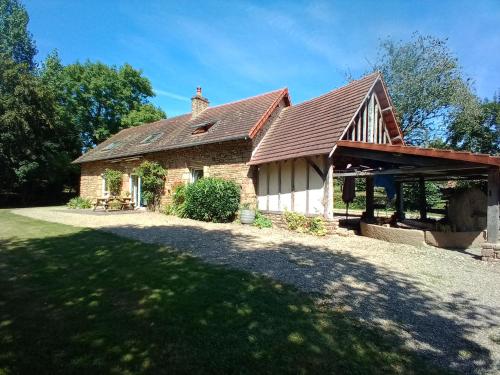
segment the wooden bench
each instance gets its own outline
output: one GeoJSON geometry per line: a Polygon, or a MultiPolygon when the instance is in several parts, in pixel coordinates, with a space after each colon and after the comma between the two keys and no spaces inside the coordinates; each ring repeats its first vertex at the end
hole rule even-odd
{"type": "Polygon", "coordinates": [[[108,198],[97,198],[93,206],[93,211],[97,211],[95,210],[99,207],[105,208],[103,209],[107,212],[113,202],[118,202],[119,206],[120,206],[120,210],[130,209],[134,209],[134,204],[130,198],[110,197],[106,197],[108,198]]]}

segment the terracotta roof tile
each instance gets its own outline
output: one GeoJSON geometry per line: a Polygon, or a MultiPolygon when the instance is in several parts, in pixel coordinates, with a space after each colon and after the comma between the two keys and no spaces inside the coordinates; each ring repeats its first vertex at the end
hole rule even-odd
{"type": "Polygon", "coordinates": [[[380,76],[378,73],[373,73],[336,90],[302,103],[283,109],[258,146],[249,164],[258,164],[271,161],[282,160],[295,157],[329,153],[344,131],[355,114],[371,88],[380,76]]]}
{"type": "Polygon", "coordinates": [[[197,117],[191,118],[191,113],[123,130],[116,134],[75,160],[74,163],[80,163],[101,160],[134,156],[153,152],[194,146],[204,144],[220,142],[228,140],[250,138],[250,133],[266,115],[268,111],[279,99],[288,94],[286,88],[230,103],[207,108],[197,117]],[[195,125],[213,123],[215,124],[205,133],[192,135],[195,125]],[[159,138],[148,144],[140,144],[143,140],[155,133],[163,133],[159,138]],[[116,147],[106,151],[103,149],[116,142],[116,147]]]}

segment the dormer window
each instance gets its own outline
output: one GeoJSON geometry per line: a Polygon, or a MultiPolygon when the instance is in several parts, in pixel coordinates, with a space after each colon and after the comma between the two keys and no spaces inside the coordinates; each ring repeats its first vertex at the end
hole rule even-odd
{"type": "Polygon", "coordinates": [[[101,151],[106,152],[104,151],[109,151],[114,149],[120,145],[120,142],[113,142],[109,144],[104,147],[101,151]]]}
{"type": "Polygon", "coordinates": [[[142,144],[148,144],[152,143],[160,138],[163,134],[163,132],[157,132],[149,135],[139,143],[142,144]]]}
{"type": "Polygon", "coordinates": [[[200,124],[198,124],[191,126],[195,129],[192,131],[192,135],[204,134],[205,133],[217,122],[214,121],[210,121],[212,122],[207,122],[200,124]]]}

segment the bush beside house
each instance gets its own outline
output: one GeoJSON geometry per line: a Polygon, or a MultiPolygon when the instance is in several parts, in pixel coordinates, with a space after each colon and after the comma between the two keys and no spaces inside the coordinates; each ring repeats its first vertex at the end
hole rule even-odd
{"type": "Polygon", "coordinates": [[[134,171],[142,180],[142,197],[146,202],[149,209],[155,210],[159,205],[164,186],[167,170],[157,162],[147,161],[143,161],[134,171]]]}
{"type": "Polygon", "coordinates": [[[235,182],[218,178],[202,178],[191,184],[187,185],[185,195],[185,212],[186,216],[192,219],[205,221],[218,222],[229,222],[234,219],[239,208],[240,200],[240,188],[235,182]]]}
{"type": "Polygon", "coordinates": [[[92,203],[91,203],[90,199],[82,197],[77,197],[70,199],[68,203],[67,202],[67,207],[73,209],[88,209],[92,207],[92,203]]]}

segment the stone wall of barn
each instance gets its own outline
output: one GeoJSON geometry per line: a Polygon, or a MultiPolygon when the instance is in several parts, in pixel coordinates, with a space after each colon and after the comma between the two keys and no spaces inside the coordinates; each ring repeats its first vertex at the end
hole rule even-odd
{"type": "Polygon", "coordinates": [[[80,195],[93,199],[103,196],[103,180],[102,175],[107,168],[123,171],[122,194],[126,196],[126,192],[130,192],[130,184],[129,180],[135,168],[144,160],[156,161],[166,168],[168,172],[162,197],[162,205],[170,202],[174,187],[178,184],[190,182],[192,169],[202,169],[205,177],[218,177],[232,180],[242,187],[242,203],[255,203],[256,197],[256,191],[254,181],[254,175],[256,168],[245,164],[250,160],[252,149],[252,142],[240,140],[199,146],[183,149],[147,154],[139,158],[126,160],[100,161],[84,163],[81,166],[80,195]]]}

